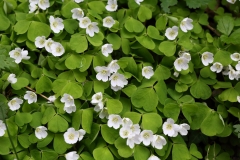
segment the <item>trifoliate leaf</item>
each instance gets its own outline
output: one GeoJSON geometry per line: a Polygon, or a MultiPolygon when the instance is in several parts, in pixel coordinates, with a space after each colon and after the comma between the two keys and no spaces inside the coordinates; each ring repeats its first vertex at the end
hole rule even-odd
{"type": "Polygon", "coordinates": [[[230,34],[234,27],[234,19],[232,17],[228,16],[224,16],[220,18],[218,22],[217,29],[224,34],[228,36],[230,34]]]}

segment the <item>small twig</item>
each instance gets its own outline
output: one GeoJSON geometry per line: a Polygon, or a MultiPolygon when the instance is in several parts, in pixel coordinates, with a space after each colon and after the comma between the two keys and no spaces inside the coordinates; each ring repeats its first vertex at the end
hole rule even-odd
{"type": "MultiPolygon", "coordinates": [[[[24,88],[28,88],[27,89],[36,93],[36,91],[31,88],[27,86],[24,88]]],[[[41,94],[39,94],[40,96],[49,101],[51,100],[47,99],[49,98],[41,94]]]]}
{"type": "Polygon", "coordinates": [[[209,25],[207,25],[207,29],[208,28],[218,36],[220,37],[221,35],[218,31],[209,25]]]}

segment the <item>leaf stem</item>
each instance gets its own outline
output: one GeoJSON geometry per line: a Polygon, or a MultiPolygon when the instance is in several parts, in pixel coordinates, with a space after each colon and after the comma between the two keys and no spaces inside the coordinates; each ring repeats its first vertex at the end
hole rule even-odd
{"type": "Polygon", "coordinates": [[[221,35],[217,30],[209,25],[207,25],[207,29],[208,28],[218,36],[220,37],[221,35]]]}

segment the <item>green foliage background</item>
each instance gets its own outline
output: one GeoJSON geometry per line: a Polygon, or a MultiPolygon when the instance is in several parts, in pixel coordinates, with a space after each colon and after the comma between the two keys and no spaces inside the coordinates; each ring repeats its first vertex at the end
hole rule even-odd
{"type": "Polygon", "coordinates": [[[107,1],[86,0],[78,4],[71,0],[50,0],[51,7],[45,11],[39,10],[39,14],[29,13],[28,8],[29,4],[28,0],[2,0],[0,4],[0,68],[1,72],[0,85],[1,92],[0,97],[1,104],[0,119],[5,119],[10,133],[0,137],[0,158],[8,160],[16,158],[13,149],[16,149],[19,159],[29,159],[44,160],[65,159],[64,154],[75,149],[80,155],[80,160],[101,160],[128,159],[145,160],[152,154],[156,155],[163,160],[167,159],[180,160],[213,159],[222,160],[239,159],[239,120],[240,106],[236,98],[240,93],[240,82],[212,72],[209,66],[205,67],[201,62],[201,54],[206,51],[212,52],[214,56],[214,62],[220,62],[225,66],[237,64],[230,59],[230,54],[240,51],[239,40],[240,35],[239,0],[233,5],[223,0],[144,0],[139,7],[134,0],[118,0],[118,11],[109,13],[105,8],[107,1]],[[118,114],[124,117],[128,117],[135,123],[139,123],[143,129],[150,129],[155,133],[162,135],[162,122],[171,117],[178,123],[188,123],[191,128],[187,136],[167,137],[167,145],[161,150],[139,145],[132,150],[126,145],[126,141],[120,137],[118,131],[108,127],[105,119],[100,119],[90,103],[92,95],[98,92],[103,92],[106,99],[106,105],[110,114],[118,114]],[[117,59],[123,73],[128,80],[128,85],[120,91],[116,92],[111,90],[109,82],[97,81],[94,66],[105,66],[113,59],[117,59]],[[27,87],[33,89],[36,93],[48,96],[55,94],[58,98],[53,104],[48,104],[47,100],[38,95],[37,103],[29,104],[25,101],[18,111],[10,111],[6,103],[14,97],[23,98],[27,87]],[[84,29],[79,28],[77,20],[72,19],[71,9],[81,7],[87,17],[99,24],[100,32],[91,37],[86,34],[84,29]],[[60,57],[54,57],[43,49],[37,49],[34,43],[36,36],[44,36],[61,43],[65,49],[64,55],[60,57]],[[186,17],[193,19],[194,30],[185,33],[180,30],[177,39],[170,42],[164,35],[166,28],[180,24],[181,20],[186,17]],[[174,70],[173,63],[181,50],[188,50],[192,58],[189,69],[181,72],[178,78],[173,76],[174,70]],[[63,138],[63,133],[70,127],[77,129],[83,128],[87,133],[82,141],[74,145],[66,144],[63,138]],[[9,56],[9,52],[17,47],[27,49],[32,59],[23,61],[17,66],[9,56]],[[74,96],[77,112],[70,114],[65,113],[60,98],[65,92],[74,96]],[[50,15],[63,18],[64,30],[55,35],[50,28],[48,19],[50,15]],[[34,132],[35,128],[41,125],[48,126],[48,136],[41,141],[36,138],[34,132]],[[155,74],[149,81],[141,76],[142,66],[153,65],[155,74]],[[102,26],[102,19],[110,14],[116,22],[112,29],[107,29],[102,26]],[[106,43],[112,43],[114,51],[109,57],[104,57],[101,52],[101,46],[106,43]],[[6,79],[10,73],[15,73],[18,79],[18,83],[10,85],[6,79]],[[233,125],[237,128],[234,133],[233,125]],[[13,144],[11,146],[10,137],[13,144]]]}

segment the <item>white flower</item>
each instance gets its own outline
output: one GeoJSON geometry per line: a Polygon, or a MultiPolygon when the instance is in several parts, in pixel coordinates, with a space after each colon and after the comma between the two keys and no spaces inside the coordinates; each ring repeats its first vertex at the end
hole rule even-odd
{"type": "Polygon", "coordinates": [[[76,151],[71,151],[73,152],[70,152],[66,154],[65,155],[66,160],[78,160],[79,158],[79,156],[76,151]]]}
{"type": "Polygon", "coordinates": [[[37,102],[37,96],[34,92],[30,91],[26,91],[26,94],[24,95],[24,99],[29,101],[27,102],[30,104],[34,102],[37,102]]]}
{"type": "Polygon", "coordinates": [[[15,84],[17,82],[17,78],[16,77],[15,79],[16,75],[12,73],[11,75],[10,73],[7,79],[8,82],[12,84],[15,84]]]}
{"type": "Polygon", "coordinates": [[[224,66],[223,69],[222,74],[224,75],[228,75],[230,70],[231,67],[232,69],[232,66],[230,65],[228,66],[224,66]]]}
{"type": "Polygon", "coordinates": [[[240,54],[238,53],[234,53],[230,55],[230,56],[233,61],[240,61],[240,54]]]}
{"type": "Polygon", "coordinates": [[[54,18],[53,16],[49,16],[51,17],[49,18],[51,30],[55,33],[59,33],[60,31],[64,29],[63,19],[62,21],[62,19],[57,17],[58,18],[54,18]]]}
{"type": "Polygon", "coordinates": [[[191,55],[187,52],[180,52],[179,56],[184,58],[188,60],[189,63],[191,59],[191,55]]]}
{"type": "Polygon", "coordinates": [[[73,0],[77,3],[79,3],[85,1],[83,0],[73,0]]]}
{"type": "Polygon", "coordinates": [[[176,137],[178,135],[179,127],[177,124],[174,124],[174,120],[172,118],[168,118],[166,122],[164,122],[163,127],[163,132],[164,134],[169,136],[172,137],[176,137]]]}
{"type": "Polygon", "coordinates": [[[126,127],[122,127],[119,131],[119,134],[123,139],[132,137],[132,131],[129,126],[124,126],[126,127]]]}
{"type": "Polygon", "coordinates": [[[142,141],[145,146],[151,145],[150,144],[153,138],[153,132],[150,130],[143,130],[140,134],[139,140],[140,139],[142,141]]]}
{"type": "Polygon", "coordinates": [[[147,159],[150,160],[160,160],[160,158],[156,157],[158,156],[152,155],[147,159]]]}
{"type": "Polygon", "coordinates": [[[236,71],[236,75],[235,79],[238,81],[240,78],[240,71],[236,71]]]}
{"type": "Polygon", "coordinates": [[[233,4],[237,1],[235,0],[228,0],[226,1],[232,4],[233,4]]]}
{"type": "Polygon", "coordinates": [[[39,0],[38,3],[39,8],[42,8],[40,9],[45,10],[50,7],[50,5],[49,0],[39,0]]]}
{"type": "Polygon", "coordinates": [[[37,10],[38,7],[37,4],[33,3],[30,3],[29,8],[29,13],[33,13],[36,9],[37,10]]]}
{"type": "Polygon", "coordinates": [[[180,26],[180,27],[183,32],[187,32],[188,30],[192,30],[193,29],[193,25],[192,24],[193,20],[190,18],[185,18],[181,21],[180,26]]]}
{"type": "Polygon", "coordinates": [[[40,126],[36,128],[35,131],[35,135],[38,139],[42,139],[47,137],[48,133],[47,132],[47,128],[44,126],[40,126]]]}
{"type": "Polygon", "coordinates": [[[87,132],[83,129],[79,129],[81,130],[78,130],[79,134],[78,141],[81,141],[86,133],[87,132]]]}
{"type": "Polygon", "coordinates": [[[94,33],[98,33],[99,31],[99,29],[97,25],[99,24],[97,22],[93,22],[89,24],[86,29],[86,33],[91,37],[95,36],[94,35],[94,33]]]}
{"type": "Polygon", "coordinates": [[[215,62],[210,68],[210,70],[214,72],[219,73],[222,71],[223,67],[223,65],[221,63],[217,62],[215,62]]]}
{"type": "Polygon", "coordinates": [[[80,8],[75,8],[70,11],[74,14],[72,14],[72,18],[75,19],[79,20],[84,17],[84,13],[82,9],[80,8]]]}
{"type": "Polygon", "coordinates": [[[102,102],[103,98],[102,92],[97,92],[99,93],[94,94],[92,97],[91,103],[94,105],[96,105],[101,102],[102,102]]]}
{"type": "Polygon", "coordinates": [[[104,44],[101,48],[102,54],[106,57],[108,57],[110,53],[114,52],[113,51],[112,44],[104,44]]]}
{"type": "Polygon", "coordinates": [[[163,148],[164,144],[165,146],[166,144],[167,143],[165,138],[163,136],[157,135],[153,135],[153,139],[151,143],[154,148],[159,149],[159,150],[163,148]]]}
{"type": "Polygon", "coordinates": [[[105,7],[107,11],[108,11],[112,12],[117,10],[118,6],[117,4],[117,0],[108,0],[107,6],[105,7]]]}
{"type": "Polygon", "coordinates": [[[128,118],[123,118],[122,121],[122,126],[125,127],[131,127],[133,124],[132,120],[128,118]]]}
{"type": "Polygon", "coordinates": [[[229,65],[229,73],[228,71],[229,78],[230,80],[234,80],[237,76],[237,72],[230,66],[232,65],[229,65]]]}
{"type": "Polygon", "coordinates": [[[111,89],[116,92],[122,89],[124,87],[116,86],[112,86],[111,84],[111,89]]]}
{"type": "Polygon", "coordinates": [[[14,111],[19,109],[20,108],[20,104],[24,103],[23,102],[23,100],[18,98],[14,98],[8,102],[8,107],[9,105],[10,110],[14,111]]]}
{"type": "Polygon", "coordinates": [[[51,47],[51,46],[54,42],[51,38],[47,38],[49,39],[45,41],[45,48],[47,52],[51,53],[52,52],[51,47]]]}
{"type": "Polygon", "coordinates": [[[133,124],[130,128],[132,131],[132,135],[135,135],[133,136],[138,135],[139,135],[141,131],[139,124],[133,124]]]}
{"type": "MultiPolygon", "coordinates": [[[[71,113],[76,111],[76,106],[75,105],[72,105],[72,106],[67,106],[65,105],[64,108],[63,107],[64,111],[66,111],[67,113],[71,114],[71,113]]],[[[66,103],[65,103],[66,104],[66,103]]]]}
{"type": "Polygon", "coordinates": [[[56,99],[55,95],[51,96],[49,96],[48,99],[49,100],[48,103],[53,103],[56,99]]]}
{"type": "Polygon", "coordinates": [[[209,52],[204,52],[202,55],[201,59],[204,66],[208,66],[209,64],[213,62],[214,58],[213,57],[213,53],[209,52]]]}
{"type": "Polygon", "coordinates": [[[45,47],[46,37],[44,36],[39,36],[37,37],[36,37],[35,41],[35,45],[37,48],[41,48],[45,47]]]}
{"type": "Polygon", "coordinates": [[[177,37],[178,33],[178,27],[176,26],[171,27],[173,28],[167,28],[165,34],[165,35],[169,40],[173,40],[177,37]]]}
{"type": "Polygon", "coordinates": [[[57,42],[53,42],[50,47],[51,47],[51,53],[56,57],[60,56],[64,54],[65,50],[61,43],[57,42]]]}
{"type": "Polygon", "coordinates": [[[79,27],[82,28],[87,28],[89,24],[90,25],[91,24],[91,20],[87,17],[83,17],[85,18],[81,18],[79,21],[79,27]]]}
{"type": "Polygon", "coordinates": [[[94,111],[98,112],[102,110],[104,106],[103,102],[99,102],[99,103],[95,105],[94,110],[94,111]]]}
{"type": "Polygon", "coordinates": [[[239,72],[240,68],[240,61],[237,62],[239,63],[235,66],[236,70],[238,70],[239,72]]]}
{"type": "Polygon", "coordinates": [[[31,58],[28,56],[26,55],[28,55],[28,51],[23,49],[22,50],[19,48],[15,48],[15,49],[9,52],[10,57],[14,59],[15,59],[15,63],[19,64],[22,60],[23,59],[27,60],[31,58]]]}
{"type": "Polygon", "coordinates": [[[173,75],[176,77],[178,77],[179,76],[179,72],[177,72],[175,71],[173,75]]]}
{"type": "Polygon", "coordinates": [[[126,142],[126,143],[132,150],[134,148],[135,144],[140,144],[141,142],[140,138],[139,137],[141,136],[138,135],[134,135],[136,136],[130,137],[128,138],[126,142]]]}
{"type": "Polygon", "coordinates": [[[109,28],[110,28],[115,24],[115,20],[110,16],[108,16],[104,18],[103,21],[103,26],[109,28]]]}
{"type": "Polygon", "coordinates": [[[188,61],[187,59],[183,57],[180,57],[176,59],[174,63],[174,67],[175,67],[177,71],[186,70],[189,68],[188,61]]]}
{"type": "Polygon", "coordinates": [[[66,131],[68,132],[65,132],[63,136],[64,136],[64,139],[66,143],[70,144],[74,144],[78,141],[79,137],[79,131],[77,131],[73,128],[70,128],[66,131]]]}
{"type": "Polygon", "coordinates": [[[38,4],[38,1],[40,0],[29,0],[30,5],[31,3],[34,4],[38,4]]]}
{"type": "Polygon", "coordinates": [[[124,76],[124,75],[118,73],[114,73],[114,75],[113,73],[109,79],[110,81],[111,79],[111,84],[113,87],[118,86],[123,88],[125,84],[126,86],[128,83],[128,82],[124,76]]]}
{"type": "Polygon", "coordinates": [[[189,128],[190,130],[190,126],[188,124],[184,123],[182,124],[180,124],[179,127],[179,131],[178,132],[183,136],[187,135],[188,133],[189,128]]]}
{"type": "Polygon", "coordinates": [[[108,66],[110,73],[115,73],[119,70],[117,69],[120,69],[120,67],[117,62],[119,60],[112,60],[108,65],[108,66]]]}
{"type": "Polygon", "coordinates": [[[153,67],[151,66],[146,66],[142,68],[142,76],[146,78],[146,79],[150,79],[154,74],[153,67]]]}
{"type": "Polygon", "coordinates": [[[63,107],[68,107],[75,106],[74,101],[74,99],[71,95],[64,93],[63,97],[59,100],[63,103],[65,103],[65,106],[63,107]]]}
{"type": "Polygon", "coordinates": [[[113,127],[114,129],[118,129],[122,123],[122,118],[118,115],[113,114],[109,115],[107,124],[109,127],[113,127]]]}
{"type": "Polygon", "coordinates": [[[109,115],[106,107],[105,107],[100,111],[99,116],[101,119],[102,119],[106,117],[107,119],[109,116],[109,115]]]}
{"type": "Polygon", "coordinates": [[[98,72],[96,76],[96,77],[99,81],[102,80],[103,82],[107,82],[108,80],[109,75],[110,77],[110,72],[108,67],[102,66],[98,66],[93,69],[97,72],[98,72]]]}
{"type": "Polygon", "coordinates": [[[135,2],[139,5],[141,5],[139,4],[145,0],[135,0],[135,2]]]}
{"type": "Polygon", "coordinates": [[[1,120],[0,121],[0,137],[4,135],[5,133],[6,127],[5,123],[1,120]]]}
{"type": "Polygon", "coordinates": [[[237,100],[240,104],[240,96],[237,96],[237,100]]]}

